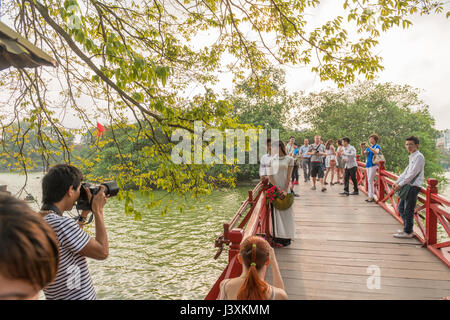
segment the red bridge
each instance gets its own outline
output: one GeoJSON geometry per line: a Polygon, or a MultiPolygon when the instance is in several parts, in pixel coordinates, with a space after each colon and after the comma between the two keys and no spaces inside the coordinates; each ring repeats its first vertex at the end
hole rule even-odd
{"type": "MultiPolygon", "coordinates": [[[[289,298],[294,299],[441,299],[450,295],[450,201],[439,196],[437,188],[438,180],[428,178],[426,190],[422,187],[415,213],[414,239],[397,239],[392,236],[403,223],[397,208],[399,200],[392,190],[392,186],[398,177],[385,170],[384,163],[380,163],[380,167],[375,182],[375,203],[369,204],[365,203],[363,195],[346,197],[338,195],[343,187],[338,185],[329,187],[325,193],[310,190],[310,184],[298,184],[296,191],[301,196],[293,202],[297,232],[296,238],[289,247],[275,249],[277,259],[289,298]],[[376,275],[380,281],[372,281],[376,275]]],[[[242,269],[236,257],[239,253],[240,241],[250,235],[261,235],[270,241],[272,237],[272,228],[270,210],[263,200],[268,181],[261,182],[253,189],[229,223],[224,224],[224,232],[216,240],[215,246],[219,248],[216,258],[222,251],[224,245],[228,245],[228,264],[207,295],[206,299],[217,299],[219,292],[219,284],[224,279],[240,276],[242,269]]],[[[361,193],[367,193],[368,188],[365,164],[358,160],[358,186],[361,193]]],[[[266,273],[266,280],[271,283],[271,270],[266,273]]]]}

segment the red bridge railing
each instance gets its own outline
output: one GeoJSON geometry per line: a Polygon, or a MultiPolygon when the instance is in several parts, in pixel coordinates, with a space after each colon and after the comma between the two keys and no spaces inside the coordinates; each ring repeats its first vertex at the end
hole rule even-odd
{"type": "MultiPolygon", "coordinates": [[[[414,220],[418,224],[414,226],[414,233],[421,243],[450,268],[450,201],[439,195],[437,187],[439,181],[435,179],[427,179],[427,188],[421,188],[418,199],[418,205],[416,206],[414,220]],[[440,225],[445,236],[438,238],[438,225],[440,225]]],[[[378,173],[376,177],[374,187],[375,199],[377,203],[401,223],[403,224],[403,221],[398,210],[399,199],[392,189],[392,185],[398,180],[398,176],[386,170],[384,161],[379,164],[378,173]]],[[[368,188],[367,172],[365,168],[365,163],[360,161],[357,155],[358,167],[357,177],[359,190],[367,194],[368,188]]]]}
{"type": "MultiPolygon", "coordinates": [[[[215,241],[215,246],[219,248],[214,258],[217,259],[222,252],[224,244],[229,246],[228,253],[228,264],[205,298],[207,300],[214,300],[218,298],[220,290],[219,285],[222,280],[240,276],[243,268],[237,260],[241,241],[251,235],[260,235],[266,238],[269,242],[272,238],[272,223],[270,209],[265,203],[265,191],[268,187],[268,180],[263,180],[254,189],[249,191],[249,195],[229,223],[224,224],[224,231],[215,241]]],[[[417,224],[414,228],[414,233],[423,245],[450,268],[450,201],[440,196],[437,189],[438,180],[434,179],[427,179],[427,189],[421,188],[418,200],[419,205],[415,208],[415,220],[417,224]],[[438,240],[438,223],[447,234],[447,238],[438,240]]],[[[385,170],[385,162],[380,162],[374,186],[375,192],[374,196],[377,203],[401,223],[403,224],[398,208],[399,200],[392,189],[392,185],[397,181],[398,176],[385,170]]],[[[367,194],[369,189],[365,165],[357,155],[358,165],[357,177],[359,190],[367,194]]]]}
{"type": "Polygon", "coordinates": [[[229,245],[228,254],[228,264],[216,282],[210,290],[205,300],[217,300],[220,290],[219,286],[222,280],[240,276],[242,272],[242,267],[237,258],[239,251],[241,241],[251,235],[260,235],[271,241],[272,227],[270,210],[268,206],[265,202],[265,191],[268,187],[268,180],[266,179],[258,184],[254,189],[249,191],[249,195],[238,210],[229,223],[223,225],[224,231],[215,241],[215,246],[219,248],[214,258],[217,259],[222,252],[224,244],[229,245]]]}

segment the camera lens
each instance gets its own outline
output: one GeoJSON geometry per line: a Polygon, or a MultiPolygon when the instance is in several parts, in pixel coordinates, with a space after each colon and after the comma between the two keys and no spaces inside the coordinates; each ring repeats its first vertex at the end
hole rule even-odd
{"type": "Polygon", "coordinates": [[[109,195],[110,197],[115,196],[117,195],[120,189],[115,181],[109,181],[104,183],[101,185],[105,186],[105,195],[109,195]]]}

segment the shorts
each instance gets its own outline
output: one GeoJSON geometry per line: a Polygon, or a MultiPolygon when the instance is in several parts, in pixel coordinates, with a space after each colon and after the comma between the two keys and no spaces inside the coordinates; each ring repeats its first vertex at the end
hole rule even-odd
{"type": "Polygon", "coordinates": [[[331,156],[327,156],[326,159],[326,168],[331,168],[336,166],[337,165],[336,161],[336,157],[332,155],[331,156]],[[334,162],[333,166],[332,164],[332,159],[334,162]]]}
{"type": "Polygon", "coordinates": [[[337,168],[339,169],[341,169],[345,168],[345,164],[342,158],[343,157],[338,157],[337,160],[337,168]]]}
{"type": "Polygon", "coordinates": [[[311,162],[311,177],[313,177],[314,178],[318,176],[319,180],[320,179],[324,177],[324,173],[322,163],[320,162],[311,162]]]}

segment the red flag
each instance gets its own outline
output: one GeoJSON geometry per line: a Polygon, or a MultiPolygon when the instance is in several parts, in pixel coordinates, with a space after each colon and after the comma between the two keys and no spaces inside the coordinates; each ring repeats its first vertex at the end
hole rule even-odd
{"type": "Polygon", "coordinates": [[[105,131],[104,125],[103,127],[98,121],[97,123],[97,137],[98,137],[102,136],[105,131]]]}

